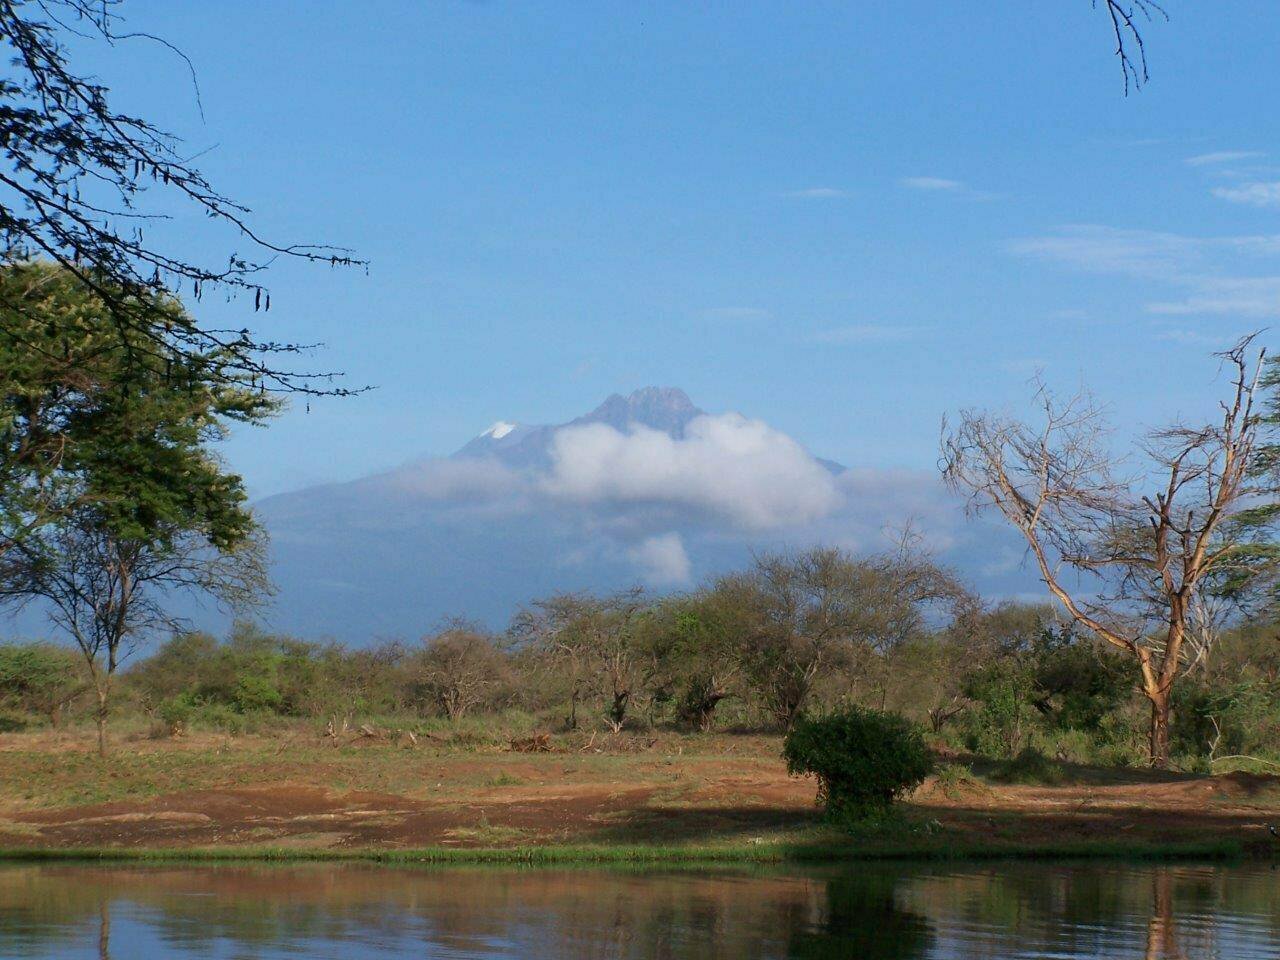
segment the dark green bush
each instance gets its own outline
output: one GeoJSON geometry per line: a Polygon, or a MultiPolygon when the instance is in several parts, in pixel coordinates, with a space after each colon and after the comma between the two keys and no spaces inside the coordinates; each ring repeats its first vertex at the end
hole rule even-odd
{"type": "Polygon", "coordinates": [[[1003,762],[995,772],[995,779],[1009,783],[1044,785],[1055,785],[1063,782],[1064,774],[1061,766],[1051,760],[1041,751],[1033,747],[1026,747],[1013,758],[1003,762]]]}
{"type": "Polygon", "coordinates": [[[918,727],[899,715],[854,707],[822,717],[799,717],[785,738],[783,753],[790,774],[812,774],[818,781],[818,800],[829,820],[840,822],[861,819],[884,811],[901,795],[919,785],[933,769],[933,759],[918,727]]]}

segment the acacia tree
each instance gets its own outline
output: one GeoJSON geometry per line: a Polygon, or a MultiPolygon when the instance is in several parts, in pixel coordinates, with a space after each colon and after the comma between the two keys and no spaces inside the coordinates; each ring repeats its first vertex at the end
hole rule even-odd
{"type": "MultiPolygon", "coordinates": [[[[199,299],[210,287],[249,295],[255,311],[269,309],[271,296],[258,278],[272,259],[283,256],[337,265],[359,264],[345,249],[274,242],[256,231],[246,206],[221,194],[184,155],[180,141],[148,121],[113,109],[106,86],[72,68],[62,37],[97,38],[114,46],[128,41],[168,43],[146,33],[121,30],[117,0],[0,0],[0,48],[10,68],[0,87],[0,262],[11,264],[39,256],[58,263],[98,296],[130,363],[178,355],[192,360],[216,351],[224,358],[214,373],[231,383],[254,379],[271,389],[343,393],[316,381],[316,375],[281,369],[278,355],[302,351],[302,345],[277,343],[254,336],[249,329],[223,330],[153,307],[180,291],[199,299]],[[167,216],[142,203],[149,190],[194,210],[249,249],[200,263],[143,231],[167,216]]],[[[0,300],[5,311],[20,310],[22,305],[0,300]]]]}
{"type": "Polygon", "coordinates": [[[642,628],[650,610],[642,592],[637,590],[606,597],[562,593],[538,602],[518,615],[512,629],[517,637],[540,648],[569,679],[571,703],[568,724],[572,729],[578,725],[577,705],[586,697],[600,700],[603,719],[613,732],[620,732],[637,700],[647,692],[648,684],[656,673],[657,663],[648,632],[642,628]]]}
{"type": "Polygon", "coordinates": [[[1232,372],[1231,388],[1218,421],[1194,426],[1179,424],[1152,432],[1140,449],[1143,462],[1133,477],[1120,476],[1125,460],[1111,452],[1101,411],[1085,394],[1061,402],[1042,386],[1036,396],[1044,421],[1037,426],[980,412],[964,411],[953,431],[944,430],[941,466],[948,485],[967,494],[972,508],[995,508],[1023,534],[1043,582],[1076,623],[1133,657],[1140,674],[1141,689],[1150,703],[1149,756],[1153,766],[1168,765],[1173,684],[1194,660],[1193,629],[1198,595],[1211,584],[1256,579],[1275,552],[1257,542],[1267,534],[1266,524],[1246,524],[1254,488],[1250,481],[1260,422],[1254,405],[1263,355],[1248,337],[1221,357],[1232,372]]]}
{"type": "MultiPolygon", "coordinates": [[[[211,448],[233,422],[261,423],[279,406],[270,394],[230,380],[223,352],[136,354],[121,342],[108,305],[61,267],[27,267],[48,280],[47,299],[24,320],[57,348],[60,364],[79,371],[74,385],[52,376],[43,390],[25,390],[32,382],[19,376],[3,398],[9,433],[41,434],[50,422],[58,423],[57,456],[35,458],[36,468],[17,471],[10,487],[39,490],[39,496],[6,497],[0,508],[6,526],[23,529],[0,557],[0,601],[18,605],[40,600],[51,621],[76,643],[84,657],[98,696],[99,747],[104,752],[112,681],[120,661],[133,644],[174,621],[165,611],[176,591],[195,591],[231,606],[243,605],[266,591],[261,531],[248,508],[241,478],[227,471],[211,448]]],[[[20,343],[0,338],[0,371],[20,369],[33,360],[20,343]]],[[[164,299],[148,306],[151,311],[180,318],[186,314],[176,300],[164,299]]]]}
{"type": "Polygon", "coordinates": [[[789,729],[806,706],[820,676],[832,670],[853,668],[858,655],[883,653],[901,643],[923,626],[925,614],[932,603],[957,604],[968,597],[952,576],[907,544],[898,552],[857,558],[835,548],[817,548],[795,555],[768,555],[757,558],[753,571],[720,579],[715,588],[725,602],[746,612],[744,630],[740,643],[745,676],[761,695],[777,721],[789,729]]]}
{"type": "Polygon", "coordinates": [[[54,524],[42,538],[48,550],[37,555],[25,546],[4,565],[0,599],[43,600],[50,623],[75,642],[83,657],[97,700],[96,718],[100,756],[107,753],[107,726],[115,677],[120,665],[134,645],[161,630],[177,628],[181,623],[166,610],[176,591],[196,591],[234,609],[251,604],[268,589],[261,540],[255,536],[213,550],[201,535],[175,529],[153,539],[119,537],[90,510],[81,510],[54,524]]]}
{"type": "Polygon", "coordinates": [[[411,663],[410,669],[416,676],[418,689],[452,721],[457,721],[469,711],[483,704],[509,677],[509,668],[503,653],[491,635],[468,623],[458,622],[450,624],[426,640],[425,647],[411,663]]]}
{"type": "Polygon", "coordinates": [[[663,688],[677,697],[677,719],[699,731],[709,730],[713,723],[716,709],[722,701],[734,695],[743,669],[740,638],[745,632],[744,611],[733,603],[733,598],[722,591],[703,589],[689,595],[669,597],[655,610],[652,622],[653,650],[663,688]]]}

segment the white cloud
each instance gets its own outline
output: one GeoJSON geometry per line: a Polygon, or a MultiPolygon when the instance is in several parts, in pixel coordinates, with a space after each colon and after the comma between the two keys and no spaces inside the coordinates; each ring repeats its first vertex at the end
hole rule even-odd
{"type": "Polygon", "coordinates": [[[783,196],[788,198],[811,199],[841,199],[849,197],[849,193],[842,189],[830,187],[815,187],[785,192],[783,196]]]}
{"type": "Polygon", "coordinates": [[[1231,202],[1257,206],[1280,206],[1280,181],[1250,182],[1231,187],[1216,187],[1211,191],[1214,196],[1231,202]]]}
{"type": "Polygon", "coordinates": [[[1131,230],[1095,225],[1068,225],[1046,236],[1015,240],[1009,246],[1013,252],[1056,262],[1091,272],[1113,273],[1152,278],[1167,278],[1181,273],[1202,259],[1204,241],[1176,234],[1141,230],[1131,230]]]}
{"type": "Polygon", "coordinates": [[[927,176],[920,177],[909,177],[903,178],[899,181],[901,185],[913,189],[931,191],[948,191],[953,192],[965,189],[965,183],[952,179],[927,176]]]}
{"type": "Polygon", "coordinates": [[[832,475],[793,439],[763,423],[734,414],[698,417],[687,426],[683,440],[641,426],[626,434],[601,423],[559,429],[552,442],[552,469],[542,488],[553,496],[580,502],[642,502],[676,504],[719,514],[746,528],[764,529],[811,521],[829,514],[840,505],[841,499],[832,475]]]}
{"type": "Polygon", "coordinates": [[[817,332],[808,337],[812,342],[830,344],[845,344],[875,342],[897,342],[912,339],[930,328],[919,326],[875,324],[857,324],[817,332]]]}
{"type": "Polygon", "coordinates": [[[1192,166],[1207,166],[1263,157],[1263,153],[1256,151],[1215,151],[1186,158],[1185,163],[1192,166]]]}
{"type": "Polygon", "coordinates": [[[1168,316],[1201,314],[1232,315],[1256,318],[1280,317],[1280,276],[1250,278],[1232,277],[1204,278],[1198,282],[1199,291],[1181,299],[1148,303],[1145,308],[1149,313],[1168,316]]]}
{"type": "Polygon", "coordinates": [[[640,568],[646,584],[657,587],[686,586],[692,581],[692,566],[680,535],[674,531],[647,538],[629,552],[629,556],[640,568]]]}

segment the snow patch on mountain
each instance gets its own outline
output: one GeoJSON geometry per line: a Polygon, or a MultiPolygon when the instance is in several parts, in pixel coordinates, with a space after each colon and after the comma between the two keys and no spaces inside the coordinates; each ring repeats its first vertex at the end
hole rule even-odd
{"type": "Polygon", "coordinates": [[[496,422],[478,436],[483,437],[489,437],[496,440],[500,440],[518,428],[518,424],[499,420],[496,422]]]}

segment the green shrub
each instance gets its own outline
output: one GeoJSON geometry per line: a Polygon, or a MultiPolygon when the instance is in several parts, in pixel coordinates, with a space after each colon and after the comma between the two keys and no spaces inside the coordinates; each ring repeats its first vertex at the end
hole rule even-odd
{"type": "Polygon", "coordinates": [[[952,762],[941,766],[937,772],[937,784],[942,793],[950,799],[954,799],[964,790],[978,785],[978,781],[970,765],[952,762]]]}
{"type": "Polygon", "coordinates": [[[191,718],[194,723],[207,728],[215,729],[234,736],[247,732],[248,724],[246,716],[225,704],[215,703],[206,703],[200,705],[191,718]]]}
{"type": "Polygon", "coordinates": [[[933,760],[919,728],[899,715],[854,707],[820,718],[799,717],[784,740],[783,754],[790,774],[810,774],[818,778],[818,801],[830,821],[847,822],[884,812],[899,796],[919,785],[933,769],[933,760]]]}
{"type": "Polygon", "coordinates": [[[1019,752],[1029,739],[1037,721],[1037,712],[1033,699],[1033,676],[1028,665],[1018,658],[1008,657],[986,664],[970,672],[964,679],[964,693],[977,707],[968,717],[965,742],[968,749],[983,755],[1011,758],[1019,752]]]}
{"type": "Polygon", "coordinates": [[[1061,766],[1051,760],[1041,751],[1033,747],[1026,747],[1015,757],[1002,763],[995,775],[996,779],[1010,783],[1045,785],[1061,784],[1065,778],[1061,766]]]}
{"type": "Polygon", "coordinates": [[[181,735],[186,729],[197,710],[199,705],[191,694],[182,694],[166,699],[160,703],[156,711],[156,716],[162,725],[165,735],[172,737],[181,735]]]}
{"type": "Polygon", "coordinates": [[[240,676],[237,681],[233,700],[235,708],[244,713],[278,712],[283,704],[283,698],[270,677],[252,674],[240,676]]]}
{"type": "Polygon", "coordinates": [[[40,715],[56,726],[60,721],[64,708],[86,688],[81,661],[72,651],[45,643],[15,644],[0,644],[0,706],[14,717],[21,717],[21,727],[27,726],[27,718],[21,715],[40,715]]]}

